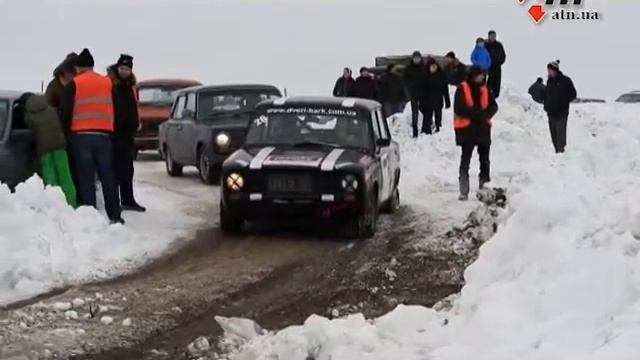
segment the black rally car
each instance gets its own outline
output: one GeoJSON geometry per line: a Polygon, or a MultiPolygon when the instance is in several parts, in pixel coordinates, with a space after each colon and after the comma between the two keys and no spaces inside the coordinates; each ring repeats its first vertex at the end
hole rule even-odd
{"type": "Polygon", "coordinates": [[[345,223],[349,237],[371,237],[375,233],[379,210],[391,212],[399,205],[400,154],[398,144],[392,139],[382,106],[377,102],[359,99],[315,97],[296,97],[272,100],[261,103],[256,109],[255,118],[251,121],[244,146],[229,157],[222,166],[221,202],[220,221],[222,230],[227,233],[240,232],[245,221],[272,217],[289,219],[314,217],[330,221],[337,220],[345,223]]]}

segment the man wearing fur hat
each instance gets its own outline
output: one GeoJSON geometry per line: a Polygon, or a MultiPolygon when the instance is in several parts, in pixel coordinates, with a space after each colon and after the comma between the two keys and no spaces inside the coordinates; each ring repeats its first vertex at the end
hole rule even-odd
{"type": "Polygon", "coordinates": [[[133,190],[135,135],[139,126],[138,104],[136,84],[136,79],[132,71],[133,67],[133,57],[123,53],[115,64],[109,67],[108,72],[113,82],[112,94],[113,100],[115,124],[113,139],[114,169],[118,185],[122,210],[143,212],[147,210],[136,202],[133,190]]]}
{"type": "Polygon", "coordinates": [[[569,116],[570,103],[577,98],[577,92],[571,79],[560,70],[560,60],[550,62],[547,66],[548,76],[544,99],[544,108],[548,116],[550,132],[553,145],[556,153],[564,153],[566,144],[568,114],[569,116]]]}

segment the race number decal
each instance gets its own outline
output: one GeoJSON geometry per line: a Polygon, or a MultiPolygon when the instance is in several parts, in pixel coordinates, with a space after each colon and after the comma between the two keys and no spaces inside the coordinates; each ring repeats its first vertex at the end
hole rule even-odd
{"type": "Polygon", "coordinates": [[[261,126],[269,124],[268,123],[268,117],[264,115],[261,116],[254,120],[254,124],[257,126],[261,126]]]}

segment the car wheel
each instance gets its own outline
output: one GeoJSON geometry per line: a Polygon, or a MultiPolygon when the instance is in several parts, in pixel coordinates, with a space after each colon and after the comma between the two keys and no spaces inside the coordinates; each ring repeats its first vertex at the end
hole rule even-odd
{"type": "Polygon", "coordinates": [[[400,206],[400,196],[399,189],[396,188],[390,198],[385,205],[382,212],[386,213],[391,214],[395,213],[400,206]]]}
{"type": "Polygon", "coordinates": [[[347,233],[349,238],[358,238],[365,239],[373,237],[376,231],[378,218],[378,201],[377,192],[374,190],[366,200],[367,202],[364,211],[356,216],[351,222],[348,227],[349,228],[347,233]]]}
{"type": "Polygon", "coordinates": [[[182,175],[183,171],[183,167],[175,162],[173,159],[170,149],[167,147],[165,150],[165,162],[166,170],[169,176],[173,177],[177,177],[182,175]]]}
{"type": "Polygon", "coordinates": [[[220,208],[220,227],[223,233],[228,235],[232,235],[241,233],[244,223],[244,219],[233,215],[227,208],[226,210],[224,206],[221,201],[220,208]]]}
{"type": "Polygon", "coordinates": [[[217,177],[217,173],[215,170],[210,157],[206,151],[201,151],[199,156],[198,167],[200,178],[202,182],[207,185],[212,185],[216,183],[218,179],[217,177]]]}

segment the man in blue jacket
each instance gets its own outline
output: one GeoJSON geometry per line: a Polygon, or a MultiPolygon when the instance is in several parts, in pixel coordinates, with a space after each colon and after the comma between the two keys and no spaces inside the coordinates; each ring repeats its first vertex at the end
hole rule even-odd
{"type": "Polygon", "coordinates": [[[478,66],[480,69],[486,73],[490,70],[492,64],[490,52],[485,48],[485,40],[482,38],[478,38],[476,42],[476,46],[472,52],[470,58],[472,65],[478,66]]]}

